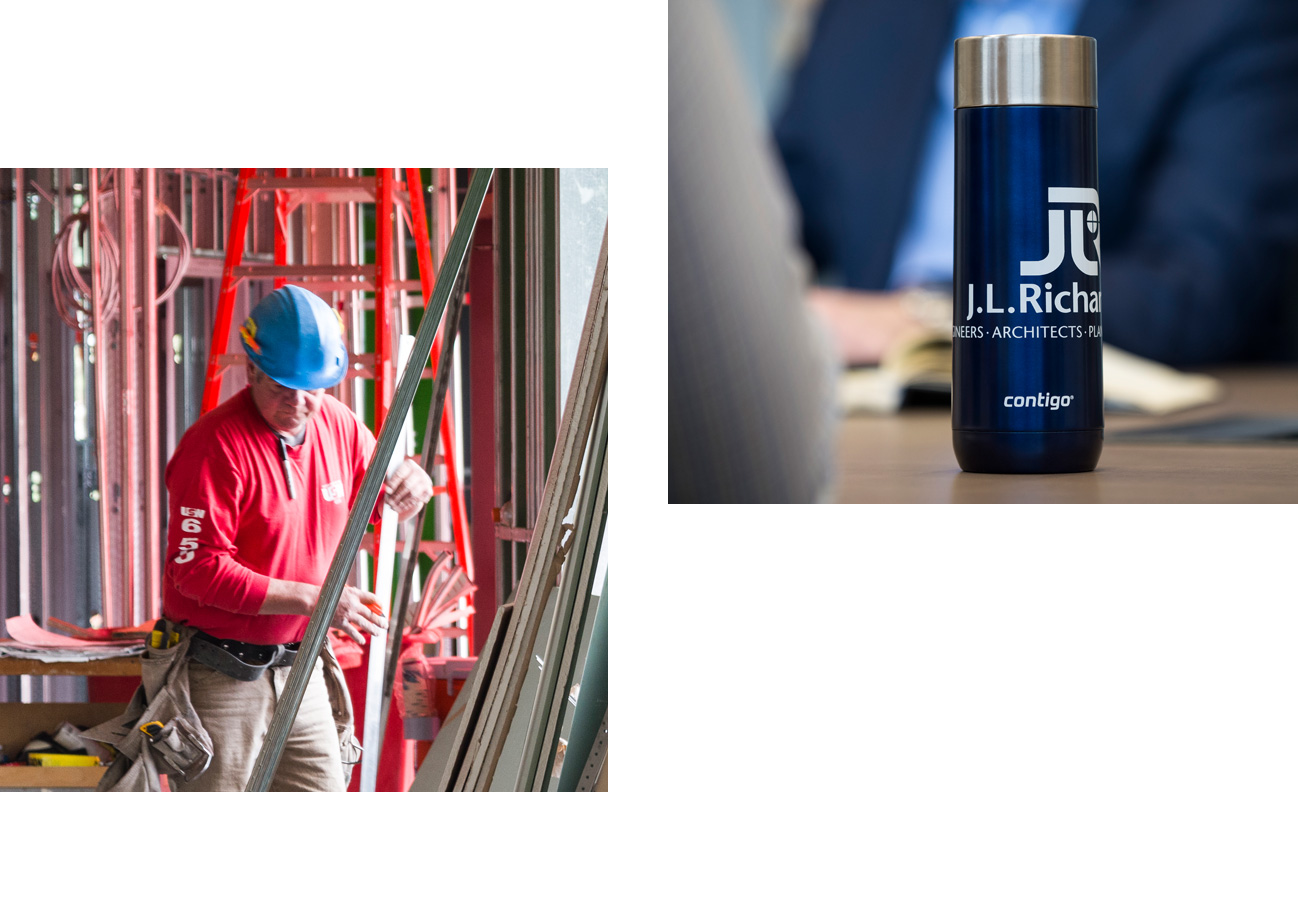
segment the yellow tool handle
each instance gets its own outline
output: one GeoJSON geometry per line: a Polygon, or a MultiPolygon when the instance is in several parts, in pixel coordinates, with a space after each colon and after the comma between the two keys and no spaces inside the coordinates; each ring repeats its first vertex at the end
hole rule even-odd
{"type": "MultiPolygon", "coordinates": [[[[162,649],[163,631],[156,629],[150,633],[149,646],[153,649],[162,649]]],[[[178,632],[172,631],[168,635],[167,647],[175,646],[179,642],[180,636],[178,632]]]]}
{"type": "Polygon", "coordinates": [[[29,758],[29,764],[36,766],[86,767],[99,765],[98,756],[77,754],[41,753],[30,753],[29,758]]]}

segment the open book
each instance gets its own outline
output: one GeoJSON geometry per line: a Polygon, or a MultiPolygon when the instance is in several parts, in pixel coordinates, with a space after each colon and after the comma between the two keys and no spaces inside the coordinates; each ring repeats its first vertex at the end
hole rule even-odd
{"type": "MultiPolygon", "coordinates": [[[[904,404],[949,401],[952,378],[952,340],[946,333],[935,331],[923,333],[892,348],[878,367],[848,368],[841,377],[839,384],[839,403],[844,413],[894,414],[904,404]]],[[[1104,344],[1103,365],[1105,409],[1111,411],[1129,411],[1161,415],[1211,402],[1221,397],[1222,387],[1218,380],[1206,375],[1185,373],[1104,344]]]]}

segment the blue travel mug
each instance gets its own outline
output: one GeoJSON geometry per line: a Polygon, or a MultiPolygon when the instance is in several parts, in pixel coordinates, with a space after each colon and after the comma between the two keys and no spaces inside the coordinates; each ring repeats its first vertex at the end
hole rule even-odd
{"type": "Polygon", "coordinates": [[[1095,39],[1063,35],[995,35],[963,38],[955,42],[956,143],[952,426],[955,455],[965,472],[1044,473],[1092,471],[1098,462],[1103,443],[1103,402],[1095,39]]]}

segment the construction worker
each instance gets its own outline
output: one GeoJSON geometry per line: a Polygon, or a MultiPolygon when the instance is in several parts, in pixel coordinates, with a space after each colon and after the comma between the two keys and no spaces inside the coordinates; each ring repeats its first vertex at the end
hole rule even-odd
{"type": "MultiPolygon", "coordinates": [[[[341,381],[349,365],[339,317],[325,301],[299,286],[289,285],[268,294],[254,308],[239,332],[247,355],[248,387],[199,419],[183,436],[166,469],[169,517],[164,584],[164,615],[188,641],[189,697],[212,742],[214,757],[204,773],[188,782],[173,778],[172,790],[216,791],[244,790],[377,440],[348,407],[323,392],[341,381]]],[[[328,646],[313,671],[270,790],[342,791],[359,753],[351,734],[351,708],[336,660],[328,646]]],[[[402,520],[416,513],[434,494],[431,479],[413,459],[405,459],[387,479],[382,499],[402,520]]],[[[359,642],[383,635],[386,627],[373,594],[345,586],[331,624],[359,642]]]]}

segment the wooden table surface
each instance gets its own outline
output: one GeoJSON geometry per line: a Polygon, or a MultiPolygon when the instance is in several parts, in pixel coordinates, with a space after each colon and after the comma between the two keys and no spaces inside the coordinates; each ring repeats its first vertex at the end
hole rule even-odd
{"type": "Polygon", "coordinates": [[[0,657],[0,675],[65,675],[88,676],[140,676],[142,656],[136,656],[99,660],[70,662],[54,662],[50,663],[14,657],[0,657]]]}
{"type": "Polygon", "coordinates": [[[1212,420],[1229,415],[1298,417],[1298,368],[1232,369],[1209,370],[1224,383],[1225,395],[1220,402],[1167,416],[1106,413],[1106,442],[1095,472],[1055,475],[997,475],[962,473],[952,450],[949,409],[912,409],[889,417],[855,416],[843,420],[838,441],[837,501],[851,503],[973,502],[978,503],[1298,503],[1298,441],[1276,441],[1265,444],[1122,443],[1111,438],[1123,431],[1212,420]]]}

